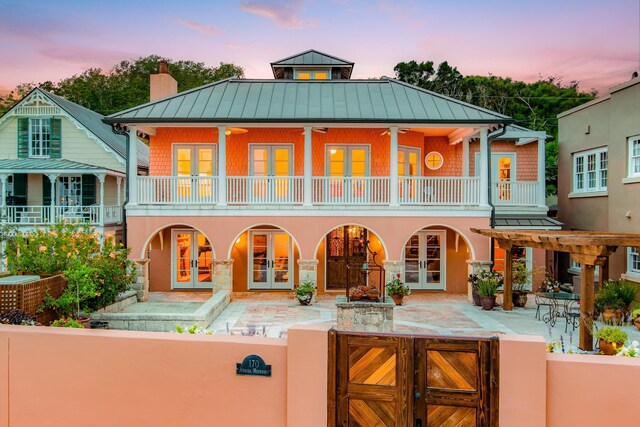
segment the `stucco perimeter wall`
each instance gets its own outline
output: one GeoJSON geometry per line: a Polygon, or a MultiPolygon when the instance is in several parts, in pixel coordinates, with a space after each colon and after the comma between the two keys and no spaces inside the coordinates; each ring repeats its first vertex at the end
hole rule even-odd
{"type": "Polygon", "coordinates": [[[326,426],[326,403],[327,329],[292,329],[288,340],[253,337],[186,335],[105,330],[71,330],[59,328],[0,326],[0,427],[83,425],[102,426],[124,425],[139,426],[179,426],[202,425],[229,426],[326,426]],[[251,354],[257,354],[272,366],[273,377],[236,376],[236,364],[251,354]],[[302,423],[300,408],[315,416],[302,423]],[[288,378],[302,378],[310,388],[288,378]]]}

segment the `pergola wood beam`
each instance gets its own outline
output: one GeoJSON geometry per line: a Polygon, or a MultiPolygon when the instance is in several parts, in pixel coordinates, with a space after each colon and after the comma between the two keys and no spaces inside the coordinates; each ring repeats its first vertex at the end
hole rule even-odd
{"type": "Polygon", "coordinates": [[[589,351],[593,349],[592,325],[593,321],[594,301],[594,273],[595,269],[594,265],[586,264],[581,264],[581,292],[580,315],[580,327],[579,348],[586,351],[589,351]]]}
{"type": "Polygon", "coordinates": [[[509,250],[505,250],[505,268],[503,280],[504,284],[503,291],[503,310],[509,311],[513,310],[512,293],[512,280],[513,258],[513,253],[512,248],[507,249],[509,250]]]}

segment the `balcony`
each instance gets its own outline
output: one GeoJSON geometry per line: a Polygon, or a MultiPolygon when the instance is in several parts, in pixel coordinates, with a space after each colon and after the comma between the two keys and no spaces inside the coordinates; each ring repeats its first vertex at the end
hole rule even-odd
{"type": "MultiPolygon", "coordinates": [[[[303,176],[274,177],[231,176],[224,179],[226,194],[224,204],[234,206],[297,206],[391,206],[477,206],[481,204],[481,186],[479,177],[399,177],[397,184],[397,204],[392,203],[391,178],[382,176],[370,177],[312,177],[309,198],[305,192],[305,182],[303,176]]],[[[219,177],[172,177],[146,176],[138,178],[138,205],[220,205],[219,177]]],[[[492,201],[496,206],[535,207],[544,205],[544,200],[539,200],[539,183],[534,181],[492,183],[492,201]]]]}
{"type": "Polygon", "coordinates": [[[98,205],[84,206],[31,206],[4,206],[1,224],[21,226],[32,225],[40,225],[58,222],[63,220],[68,221],[79,221],[94,226],[102,226],[106,224],[112,224],[121,222],[121,206],[103,206],[98,205]]]}

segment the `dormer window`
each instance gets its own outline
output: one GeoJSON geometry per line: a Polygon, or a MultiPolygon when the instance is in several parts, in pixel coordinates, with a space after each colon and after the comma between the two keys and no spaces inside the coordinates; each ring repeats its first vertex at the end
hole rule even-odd
{"type": "Polygon", "coordinates": [[[331,75],[329,70],[295,70],[294,75],[294,79],[301,80],[325,80],[330,79],[331,75]]]}
{"type": "Polygon", "coordinates": [[[50,157],[51,149],[51,119],[35,118],[30,119],[29,144],[29,157],[50,157]]]}

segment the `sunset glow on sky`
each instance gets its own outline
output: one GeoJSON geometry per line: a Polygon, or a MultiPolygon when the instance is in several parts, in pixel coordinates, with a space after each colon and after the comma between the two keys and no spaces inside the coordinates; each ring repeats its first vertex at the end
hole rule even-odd
{"type": "Polygon", "coordinates": [[[633,71],[640,69],[640,0],[554,0],[517,1],[513,0],[457,1],[275,0],[212,1],[194,0],[171,1],[155,0],[92,0],[20,1],[0,0],[0,91],[7,91],[22,82],[58,81],[93,67],[108,69],[120,60],[156,54],[176,60],[191,60],[215,66],[222,62],[230,62],[244,67],[247,78],[273,78],[268,63],[308,49],[314,49],[355,62],[353,78],[393,76],[393,68],[398,62],[411,60],[440,62],[446,60],[465,74],[509,76],[517,80],[534,81],[540,76],[562,76],[565,82],[579,80],[581,89],[595,88],[601,91],[629,79],[633,71]]]}

